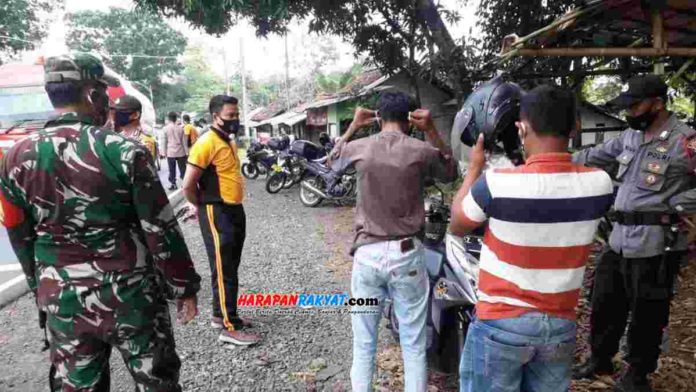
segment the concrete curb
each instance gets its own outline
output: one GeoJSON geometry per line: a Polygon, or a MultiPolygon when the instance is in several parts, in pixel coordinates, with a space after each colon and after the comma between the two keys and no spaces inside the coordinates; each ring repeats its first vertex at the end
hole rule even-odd
{"type": "MultiPolygon", "coordinates": [[[[29,288],[26,281],[25,277],[23,273],[18,276],[4,283],[0,284],[0,309],[3,308],[29,292],[29,288]]],[[[169,200],[173,210],[180,206],[185,201],[182,189],[180,189],[168,195],[169,200]]],[[[21,271],[20,267],[19,271],[21,271]]]]}

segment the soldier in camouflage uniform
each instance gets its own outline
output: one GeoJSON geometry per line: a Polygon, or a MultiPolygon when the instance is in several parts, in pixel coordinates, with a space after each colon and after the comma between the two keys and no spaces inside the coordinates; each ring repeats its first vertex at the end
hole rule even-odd
{"type": "Polygon", "coordinates": [[[47,326],[50,336],[50,357],[57,374],[52,391],[104,391],[109,389],[109,356],[112,346],[120,351],[139,391],[180,391],[179,380],[180,361],[176,353],[166,296],[176,298],[179,320],[189,322],[197,314],[196,295],[201,282],[147,150],[138,143],[101,127],[106,121],[108,106],[105,84],[101,80],[104,70],[99,59],[83,52],[69,55],[47,58],[45,66],[46,90],[59,116],[46,124],[44,129],[17,143],[5,156],[0,166],[0,199],[11,242],[41,309],[48,313],[47,326]]]}

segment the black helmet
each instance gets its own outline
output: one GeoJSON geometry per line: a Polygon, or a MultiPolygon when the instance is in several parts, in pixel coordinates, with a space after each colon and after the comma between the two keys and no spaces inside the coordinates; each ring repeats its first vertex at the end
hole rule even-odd
{"type": "Polygon", "coordinates": [[[523,91],[521,87],[514,83],[504,81],[502,77],[496,77],[480,86],[468,97],[455,118],[451,134],[453,146],[460,142],[470,146],[474,145],[479,135],[483,132],[487,151],[497,152],[504,151],[508,158],[516,164],[522,163],[522,158],[519,139],[515,124],[519,119],[519,102],[523,91]],[[499,144],[502,143],[502,150],[499,144]]]}
{"type": "Polygon", "coordinates": [[[331,142],[331,139],[327,132],[321,132],[319,136],[319,143],[323,146],[331,142]]]}

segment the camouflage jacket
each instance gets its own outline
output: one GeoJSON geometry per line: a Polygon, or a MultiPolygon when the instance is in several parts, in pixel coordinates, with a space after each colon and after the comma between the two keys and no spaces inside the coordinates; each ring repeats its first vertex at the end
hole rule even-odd
{"type": "Polygon", "coordinates": [[[3,206],[14,206],[22,218],[14,219],[8,230],[12,244],[25,272],[30,287],[37,292],[41,308],[61,307],[73,297],[76,302],[91,291],[102,290],[106,284],[114,285],[114,292],[117,296],[118,282],[138,280],[144,276],[155,276],[167,283],[163,290],[171,297],[186,297],[194,294],[200,289],[200,277],[195,271],[186,244],[148,152],[141,144],[115,133],[92,125],[90,120],[75,113],[67,113],[46,124],[44,129],[17,143],[3,158],[0,168],[0,193],[4,198],[3,206]]]}

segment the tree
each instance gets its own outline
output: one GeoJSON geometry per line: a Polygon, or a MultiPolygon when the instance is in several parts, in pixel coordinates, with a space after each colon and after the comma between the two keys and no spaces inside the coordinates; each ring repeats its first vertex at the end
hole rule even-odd
{"type": "Polygon", "coordinates": [[[338,92],[348,85],[354,77],[362,72],[363,67],[359,65],[354,65],[352,68],[345,72],[336,72],[328,74],[318,73],[316,77],[316,93],[319,94],[324,93],[329,94],[338,92]]]}
{"type": "Polygon", "coordinates": [[[111,8],[108,12],[96,11],[83,11],[69,15],[67,44],[71,49],[97,52],[103,56],[105,64],[130,80],[140,82],[149,86],[155,91],[161,84],[163,76],[172,77],[180,73],[183,68],[177,58],[184,52],[187,41],[183,35],[173,29],[158,15],[140,10],[134,11],[116,8],[111,8]]]}
{"type": "Polygon", "coordinates": [[[592,79],[586,79],[582,88],[582,96],[589,102],[598,105],[603,105],[608,101],[616,97],[621,93],[622,87],[621,80],[617,77],[599,77],[592,79]]]}
{"type": "Polygon", "coordinates": [[[182,74],[182,84],[188,96],[183,105],[184,110],[189,111],[203,111],[207,110],[210,99],[213,95],[224,93],[225,87],[224,80],[212,71],[205,59],[205,56],[201,47],[189,47],[186,52],[184,59],[184,70],[182,74]]]}
{"type": "MultiPolygon", "coordinates": [[[[484,61],[489,61],[500,53],[503,37],[514,33],[521,37],[525,36],[549,24],[569,10],[583,4],[585,0],[482,0],[476,14],[478,19],[477,24],[483,34],[475,40],[484,61]]],[[[519,58],[511,60],[509,66],[525,64],[525,72],[548,72],[569,70],[573,60],[569,58],[519,58]]]]}
{"type": "Polygon", "coordinates": [[[185,102],[191,97],[183,83],[176,82],[178,83],[163,83],[158,85],[158,88],[153,91],[154,104],[156,111],[156,117],[158,122],[164,122],[167,113],[174,111],[175,112],[182,112],[185,108],[185,102]]]}
{"type": "Polygon", "coordinates": [[[451,88],[466,92],[471,88],[467,72],[471,59],[453,39],[445,26],[443,18],[453,22],[460,18],[457,13],[437,5],[431,0],[337,0],[333,1],[305,0],[226,1],[222,2],[203,1],[135,0],[140,7],[169,16],[182,16],[194,26],[204,28],[208,33],[223,34],[240,18],[248,19],[256,28],[258,35],[265,36],[270,33],[285,33],[290,20],[310,18],[310,31],[322,34],[336,34],[352,44],[359,55],[366,55],[369,63],[379,66],[382,71],[389,73],[406,70],[416,73],[429,73],[431,78],[440,80],[451,88]]]}
{"type": "Polygon", "coordinates": [[[47,35],[47,20],[44,16],[49,13],[56,7],[56,3],[48,0],[3,0],[0,4],[0,65],[3,58],[10,58],[15,54],[23,50],[30,50],[35,48],[37,44],[47,35]]]}

